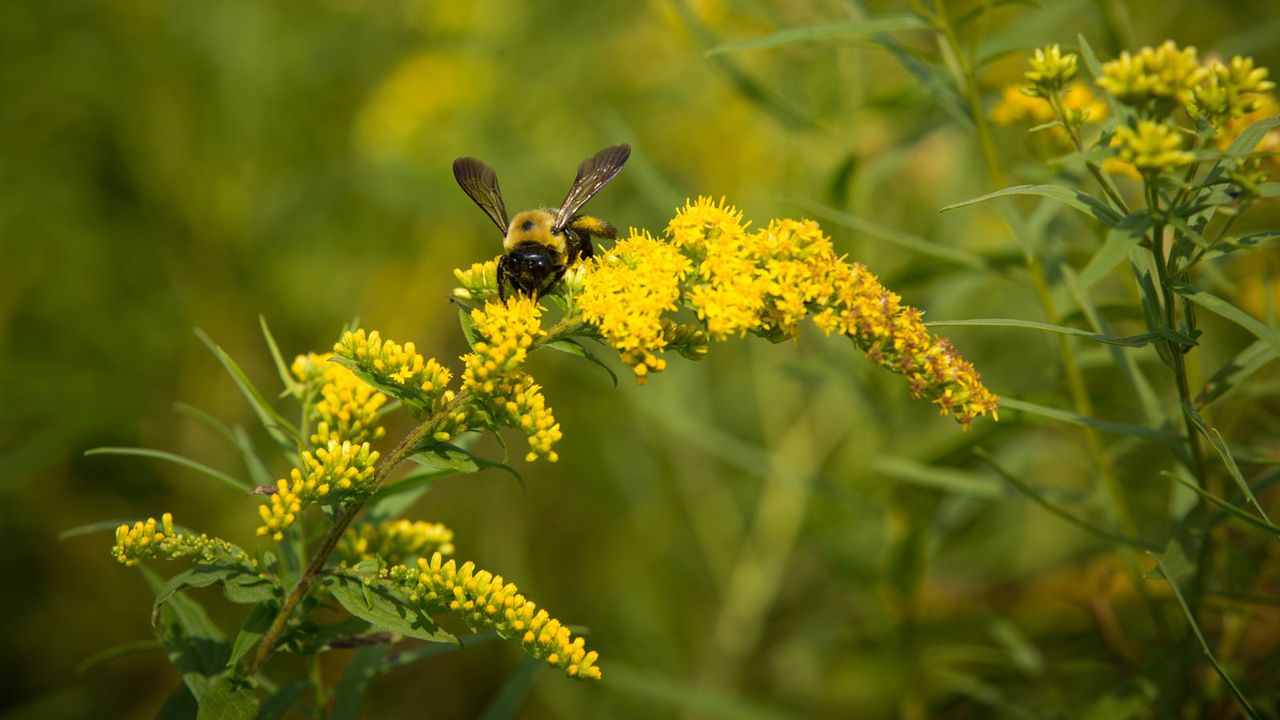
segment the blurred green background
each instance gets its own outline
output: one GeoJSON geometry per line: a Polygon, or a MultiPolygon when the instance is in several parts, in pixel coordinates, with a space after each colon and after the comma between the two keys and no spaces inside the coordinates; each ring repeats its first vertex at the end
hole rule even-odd
{"type": "MultiPolygon", "coordinates": [[[[203,328],[265,389],[277,382],[257,324],[264,314],[287,356],[328,348],[351,318],[449,361],[465,349],[448,296],[453,269],[498,253],[494,228],[454,185],[449,162],[474,154],[497,168],[510,209],[558,203],[581,159],[609,143],[631,142],[631,164],[588,208],[618,225],[660,229],[686,196],[723,194],[757,224],[826,205],[886,228],[980,255],[1005,272],[984,271],[887,241],[875,227],[823,222],[840,247],[934,319],[1002,316],[1044,320],[1023,277],[1017,244],[992,208],[939,214],[941,206],[990,191],[971,133],[892,53],[873,43],[838,41],[704,57],[706,47],[798,24],[908,10],[896,3],[730,0],[581,3],[559,1],[328,0],[312,3],[17,0],[0,4],[0,555],[3,632],[0,702],[6,717],[150,717],[179,680],[160,652],[131,655],[79,674],[76,664],[102,648],[151,636],[147,585],[108,556],[108,533],[57,540],[59,531],[93,521],[174,513],[184,525],[252,546],[257,503],[176,466],[130,458],[82,456],[89,447],[126,444],[178,452],[234,474],[243,472],[234,449],[172,406],[185,402],[264,437],[233,383],[191,331],[203,328]]],[[[965,433],[841,341],[807,331],[795,345],[731,340],[698,365],[677,358],[646,387],[612,386],[605,374],[568,356],[539,354],[531,363],[565,432],[559,464],[521,465],[528,493],[496,472],[446,480],[410,513],[454,528],[459,555],[507,577],[559,618],[590,627],[606,680],[584,685],[541,671],[522,717],[1076,717],[1129,682],[1114,658],[1115,633],[1139,643],[1147,629],[1113,551],[1028,502],[975,462],[972,447],[985,446],[1030,481],[1098,517],[1101,492],[1076,429],[1010,411],[965,433]],[[1098,627],[1097,597],[1115,599],[1116,628],[1098,627]]],[[[979,44],[986,89],[1017,80],[1029,48],[1086,34],[1102,56],[1168,39],[1280,67],[1273,1],[1072,2],[1000,5],[965,36],[979,44]]],[[[376,686],[366,717],[474,717],[523,660],[518,649],[499,642],[397,671],[376,686]]],[[[956,328],[949,334],[997,393],[1068,408],[1055,343],[1041,335],[1000,328],[956,328]]],[[[1123,442],[1113,449],[1146,538],[1164,544],[1170,499],[1165,448],[1123,442]]],[[[1105,352],[1079,347],[1099,417],[1141,422],[1105,352]]],[[[1275,411],[1246,397],[1223,426],[1248,446],[1274,452],[1275,411]]],[[[1023,128],[1000,128],[997,139],[1010,181],[1042,181],[1052,176],[1029,152],[1023,128]]],[[[1063,214],[1045,215],[1044,233],[1070,262],[1098,245],[1097,230],[1063,214]]],[[[1205,320],[1204,367],[1211,370],[1249,343],[1240,330],[1205,320]]],[[[1260,313],[1262,256],[1224,268],[1221,280],[1260,313]]],[[[196,591],[227,628],[245,611],[196,591]]],[[[1153,351],[1136,353],[1167,396],[1153,351]]],[[[903,42],[936,54],[928,34],[906,34],[903,42]]],[[[1274,206],[1245,223],[1275,227],[1274,206]]],[[[340,652],[325,657],[335,679],[347,658],[340,652]]],[[[951,82],[940,59],[931,77],[951,82]]]]}

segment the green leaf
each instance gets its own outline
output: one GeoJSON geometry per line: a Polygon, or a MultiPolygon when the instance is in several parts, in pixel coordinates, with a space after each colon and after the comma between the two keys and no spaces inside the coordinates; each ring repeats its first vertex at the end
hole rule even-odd
{"type": "Polygon", "coordinates": [[[104,455],[116,455],[144,457],[168,461],[200,472],[229,486],[242,493],[249,492],[253,488],[246,482],[198,462],[177,454],[153,449],[129,447],[100,447],[85,451],[85,456],[104,455]]]}
{"type": "Polygon", "coordinates": [[[438,642],[456,642],[455,636],[438,628],[431,618],[419,610],[403,602],[391,590],[376,584],[366,585],[360,577],[344,574],[333,574],[326,585],[335,599],[351,614],[368,622],[376,628],[393,632],[403,636],[438,642]]]}
{"type": "Polygon", "coordinates": [[[113,532],[121,525],[131,525],[139,520],[136,518],[131,519],[125,519],[105,520],[78,526],[62,531],[57,537],[60,542],[74,537],[101,532],[109,531],[113,532]]]}
{"type": "Polygon", "coordinates": [[[1059,201],[1103,223],[1109,227],[1115,227],[1121,223],[1122,219],[1120,215],[1101,200],[1080,190],[1056,185],[1022,185],[1002,189],[976,198],[945,206],[940,210],[943,212],[984,202],[1001,197],[1019,195],[1029,195],[1040,196],[1059,201]]]}
{"type": "MultiPolygon", "coordinates": [[[[199,603],[183,594],[174,594],[164,605],[162,613],[161,639],[172,663],[182,675],[185,684],[197,701],[201,700],[213,681],[222,671],[230,654],[230,649],[222,632],[212,621],[199,603]]],[[[148,583],[157,594],[163,590],[161,578],[144,566],[139,567],[148,583]]]]}
{"type": "Polygon", "coordinates": [[[510,474],[519,484],[523,492],[525,485],[523,477],[511,466],[473,454],[469,451],[451,443],[431,441],[413,454],[410,458],[429,472],[450,471],[454,474],[469,474],[484,469],[496,468],[510,474]]]}
{"type": "Polygon", "coordinates": [[[306,690],[310,688],[310,682],[305,679],[298,679],[285,684],[275,691],[262,705],[257,716],[257,720],[281,720],[301,697],[306,690]]]}
{"type": "Polygon", "coordinates": [[[705,55],[710,56],[739,51],[769,49],[804,43],[832,40],[862,40],[873,34],[923,29],[928,27],[927,21],[917,15],[900,15],[874,18],[843,20],[788,27],[766,35],[717,45],[706,50],[705,55]]]}
{"type": "Polygon", "coordinates": [[[263,397],[235,361],[202,330],[197,329],[196,334],[207,346],[232,377],[273,439],[286,451],[295,451],[302,443],[297,429],[280,415],[263,397]]]}
{"type": "Polygon", "coordinates": [[[1205,407],[1225,395],[1258,370],[1278,357],[1277,351],[1270,345],[1260,340],[1253,343],[1231,360],[1218,369],[1211,377],[1197,395],[1195,402],[1197,408],[1205,407]]]}
{"type": "Polygon", "coordinates": [[[283,357],[263,315],[259,315],[261,331],[267,344],[283,386],[288,393],[292,395],[300,394],[303,385],[295,379],[283,357]]]}
{"type": "Polygon", "coordinates": [[[341,356],[335,355],[328,360],[349,370],[362,381],[387,395],[403,402],[412,415],[416,418],[422,418],[427,416],[431,408],[431,404],[428,397],[418,388],[396,383],[387,382],[366,372],[355,360],[341,356]]]}
{"type": "Polygon", "coordinates": [[[78,674],[83,674],[95,668],[112,660],[134,654],[164,649],[162,643],[155,639],[149,639],[119,644],[99,651],[77,663],[74,671],[78,674]]]}
{"type": "Polygon", "coordinates": [[[225,563],[218,563],[193,567],[173,577],[158,591],[153,608],[153,624],[155,623],[161,607],[172,598],[176,592],[186,588],[199,588],[222,583],[225,596],[233,602],[244,604],[265,602],[274,598],[280,589],[269,580],[262,577],[258,571],[247,566],[225,563]]]}
{"type": "Polygon", "coordinates": [[[873,237],[938,260],[973,269],[983,270],[991,269],[987,259],[978,254],[951,246],[938,243],[892,228],[887,227],[825,205],[797,198],[784,198],[785,202],[857,232],[873,237]]]}
{"type": "MultiPolygon", "coordinates": [[[[1133,354],[1124,352],[1116,346],[1108,349],[1113,361],[1140,400],[1147,426],[1158,427],[1165,425],[1166,416],[1161,401],[1138,364],[1133,354]]],[[[1092,302],[1088,292],[1081,284],[1078,277],[1070,267],[1063,263],[1058,267],[1064,283],[1075,302],[1096,332],[1109,333],[1110,327],[1092,302]]]]}
{"type": "Polygon", "coordinates": [[[1280,528],[1247,512],[1233,504],[1208,492],[1194,482],[1175,473],[1163,472],[1161,473],[1173,479],[1198,495],[1207,502],[1222,510],[1231,516],[1255,527],[1276,534],[1280,534],[1280,528]]]}
{"type": "Polygon", "coordinates": [[[991,455],[981,448],[975,448],[974,453],[1017,490],[1052,514],[1098,538],[1111,543],[1116,543],[1144,550],[1158,550],[1160,547],[1138,538],[1132,538],[1100,528],[1053,503],[1038,491],[1003,468],[991,455]]]}
{"type": "Polygon", "coordinates": [[[562,338],[542,344],[541,346],[583,358],[605,371],[611,379],[614,388],[618,388],[618,378],[614,371],[587,348],[577,341],[570,338],[562,338]]]}
{"type": "Polygon", "coordinates": [[[201,410],[192,406],[182,403],[174,403],[174,409],[199,421],[225,437],[234,446],[240,450],[254,487],[271,484],[272,480],[271,475],[262,459],[258,457],[247,434],[242,427],[238,426],[233,430],[217,419],[201,410]]]}
{"type": "Polygon", "coordinates": [[[1229,156],[1245,156],[1251,153],[1270,131],[1280,126],[1280,116],[1269,116],[1261,119],[1253,123],[1239,134],[1228,147],[1225,153],[1229,156]]]}
{"type": "Polygon", "coordinates": [[[1113,422],[1084,416],[1068,411],[1041,405],[1001,395],[1000,400],[1001,409],[1009,409],[1021,411],[1081,426],[1091,427],[1109,432],[1163,442],[1172,445],[1178,445],[1183,441],[1180,435],[1169,431],[1147,427],[1113,422]]]}
{"type": "Polygon", "coordinates": [[[227,667],[232,668],[249,652],[255,648],[259,641],[270,627],[280,608],[279,604],[273,601],[263,601],[254,607],[238,634],[233,644],[227,667]]]}
{"type": "Polygon", "coordinates": [[[258,715],[259,702],[255,692],[244,680],[236,678],[228,672],[215,679],[204,696],[199,699],[199,708],[196,720],[251,720],[258,715]]]}
{"type": "Polygon", "coordinates": [[[1182,282],[1173,281],[1169,284],[1173,290],[1194,303],[1240,326],[1268,344],[1276,353],[1280,354],[1280,332],[1270,327],[1228,302],[1209,293],[1182,282]]]}
{"type": "Polygon", "coordinates": [[[508,720],[516,716],[532,688],[542,662],[532,658],[527,658],[486,706],[480,716],[480,720],[508,720]]]}
{"type": "Polygon", "coordinates": [[[1219,675],[1231,690],[1237,702],[1247,717],[1260,720],[1261,716],[1254,710],[1238,687],[1217,660],[1196,621],[1195,616],[1187,604],[1177,583],[1173,581],[1160,558],[1152,552],[1151,556],[1156,563],[1159,573],[1168,583],[1185,615],[1192,630],[1200,644],[1205,655],[1219,675]]]}
{"type": "Polygon", "coordinates": [[[459,308],[459,318],[461,330],[469,348],[474,348],[476,343],[483,342],[485,338],[480,332],[468,309],[464,308],[459,308]]]}
{"type": "Polygon", "coordinates": [[[1085,288],[1089,288],[1112,271],[1117,265],[1127,258],[1130,250],[1138,246],[1144,238],[1147,231],[1154,223],[1153,219],[1145,213],[1135,213],[1126,217],[1116,226],[1109,231],[1103,245],[1093,256],[1080,275],[1080,283],[1085,288]]]}
{"type": "Polygon", "coordinates": [[[1077,38],[1081,53],[1080,53],[1086,67],[1092,76],[1096,78],[1102,76],[1102,70],[1101,65],[1093,49],[1087,40],[1082,34],[1078,34],[1077,38]]]}
{"type": "Polygon", "coordinates": [[[1023,328],[1080,337],[1110,345],[1136,348],[1146,346],[1166,338],[1161,333],[1151,332],[1125,337],[1118,337],[1091,332],[1077,328],[1016,319],[994,318],[983,318],[983,319],[931,321],[924,324],[929,327],[964,326],[985,326],[1023,328]]]}
{"type": "MultiPolygon", "coordinates": [[[[1233,479],[1240,488],[1244,496],[1250,505],[1262,520],[1274,527],[1268,515],[1257,499],[1241,472],[1229,449],[1221,435],[1215,428],[1209,427],[1202,417],[1197,413],[1191,412],[1189,416],[1191,421],[1200,432],[1205,435],[1233,479]]],[[[1276,532],[1277,539],[1280,539],[1280,532],[1276,532]]]]}
{"type": "Polygon", "coordinates": [[[1253,233],[1219,242],[1210,250],[1204,254],[1204,259],[1211,259],[1224,256],[1243,249],[1252,249],[1260,243],[1264,241],[1280,237],[1280,230],[1267,230],[1253,233]]]}

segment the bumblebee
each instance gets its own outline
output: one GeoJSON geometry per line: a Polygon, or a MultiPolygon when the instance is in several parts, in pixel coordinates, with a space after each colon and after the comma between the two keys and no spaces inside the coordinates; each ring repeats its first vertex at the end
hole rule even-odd
{"type": "Polygon", "coordinates": [[[543,208],[521,212],[509,221],[494,169],[472,156],[457,158],[453,164],[454,176],[461,188],[494,223],[504,235],[504,253],[497,264],[497,281],[500,299],[505,300],[507,283],[517,292],[540,298],[554,287],[570,266],[582,259],[593,257],[592,236],[616,240],[617,232],[612,225],[596,217],[577,212],[620,171],[630,155],[630,145],[623,144],[603,149],[580,164],[576,178],[559,208],[543,208]]]}

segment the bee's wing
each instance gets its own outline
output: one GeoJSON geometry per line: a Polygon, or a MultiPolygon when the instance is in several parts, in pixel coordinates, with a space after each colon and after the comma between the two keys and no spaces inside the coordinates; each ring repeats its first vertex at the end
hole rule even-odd
{"type": "Polygon", "coordinates": [[[459,157],[453,163],[453,170],[455,178],[462,189],[486,213],[505,236],[509,224],[509,220],[500,191],[495,171],[480,160],[472,157],[459,157]]]}
{"type": "Polygon", "coordinates": [[[572,217],[585,203],[605,186],[621,169],[629,157],[630,147],[627,143],[603,149],[580,164],[576,178],[557,214],[554,225],[554,229],[562,229],[568,224],[572,217]]]}

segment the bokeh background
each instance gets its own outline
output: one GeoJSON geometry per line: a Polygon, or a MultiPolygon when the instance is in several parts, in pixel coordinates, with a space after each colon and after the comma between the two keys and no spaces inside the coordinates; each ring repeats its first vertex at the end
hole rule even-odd
{"type": "MultiPolygon", "coordinates": [[[[1042,321],[1007,227],[991,208],[939,214],[939,207],[991,190],[971,134],[934,90],[881,45],[844,39],[706,57],[706,48],[794,25],[910,9],[882,2],[707,0],[589,3],[542,0],[323,0],[312,3],[21,0],[0,4],[0,598],[4,620],[0,705],[5,718],[152,716],[180,680],[160,652],[131,654],[80,673],[77,664],[103,648],[149,637],[151,593],[139,575],[114,563],[107,532],[58,540],[58,532],[90,522],[174,512],[184,525],[252,545],[257,503],[180,467],[141,459],[82,455],[96,445],[142,446],[177,452],[236,475],[238,454],[211,430],[173,409],[181,401],[245,428],[266,447],[249,407],[192,329],[203,328],[265,389],[277,384],[258,321],[263,315],[287,355],[328,348],[351,319],[445,359],[465,350],[449,295],[453,269],[497,254],[495,231],[452,182],[450,160],[470,153],[496,167],[511,209],[558,203],[581,159],[609,143],[631,142],[631,164],[588,208],[618,225],[661,230],[676,206],[695,194],[726,196],[754,220],[817,214],[839,246],[934,319],[1004,316],[1042,321]],[[894,234],[965,253],[916,252],[894,234]]],[[[495,471],[443,481],[410,514],[452,526],[460,555],[508,577],[560,618],[589,627],[606,679],[586,685],[541,671],[520,717],[1077,717],[1124,684],[1090,603],[1114,598],[1120,639],[1144,635],[1113,549],[1046,514],[976,463],[972,448],[985,446],[1027,479],[1096,516],[1101,492],[1077,429],[1010,411],[965,433],[841,341],[807,331],[796,344],[728,341],[699,364],[677,359],[645,388],[622,383],[569,356],[540,354],[531,363],[565,431],[559,464],[520,465],[527,491],[495,471]]],[[[965,36],[977,43],[990,101],[1019,76],[1028,48],[1085,34],[1102,56],[1167,39],[1280,67],[1275,3],[1061,1],[1001,4],[965,36]]],[[[366,717],[474,717],[523,661],[517,647],[492,643],[400,670],[376,685],[366,717]]],[[[997,393],[1068,408],[1054,341],[1005,328],[952,328],[949,334],[997,393]]],[[[1115,451],[1146,538],[1167,540],[1170,494],[1163,448],[1123,442],[1115,451]]],[[[1139,415],[1105,352],[1079,347],[1099,417],[1134,422],[1139,415]]],[[[1265,257],[1222,266],[1221,279],[1251,311],[1267,312],[1265,257]]],[[[1018,126],[996,136],[1010,182],[1051,178],[1018,126]]],[[[1088,257],[1098,231],[1068,216],[1044,212],[1044,233],[1068,260],[1088,257]]],[[[1251,394],[1223,427],[1263,446],[1278,418],[1251,394]]],[[[1237,329],[1208,321],[1204,368],[1214,368],[1250,341],[1237,329]]],[[[233,628],[246,611],[198,590],[216,619],[233,628]]],[[[927,35],[906,33],[902,42],[936,54],[927,35]]],[[[1245,224],[1275,227],[1275,209],[1264,209],[1245,224]]],[[[329,654],[325,671],[338,678],[346,657],[329,654]]],[[[1137,328],[1117,300],[1116,323],[1137,328]]],[[[1138,352],[1160,383],[1154,353],[1138,352]]],[[[954,2],[955,17],[980,4],[954,2]]]]}

